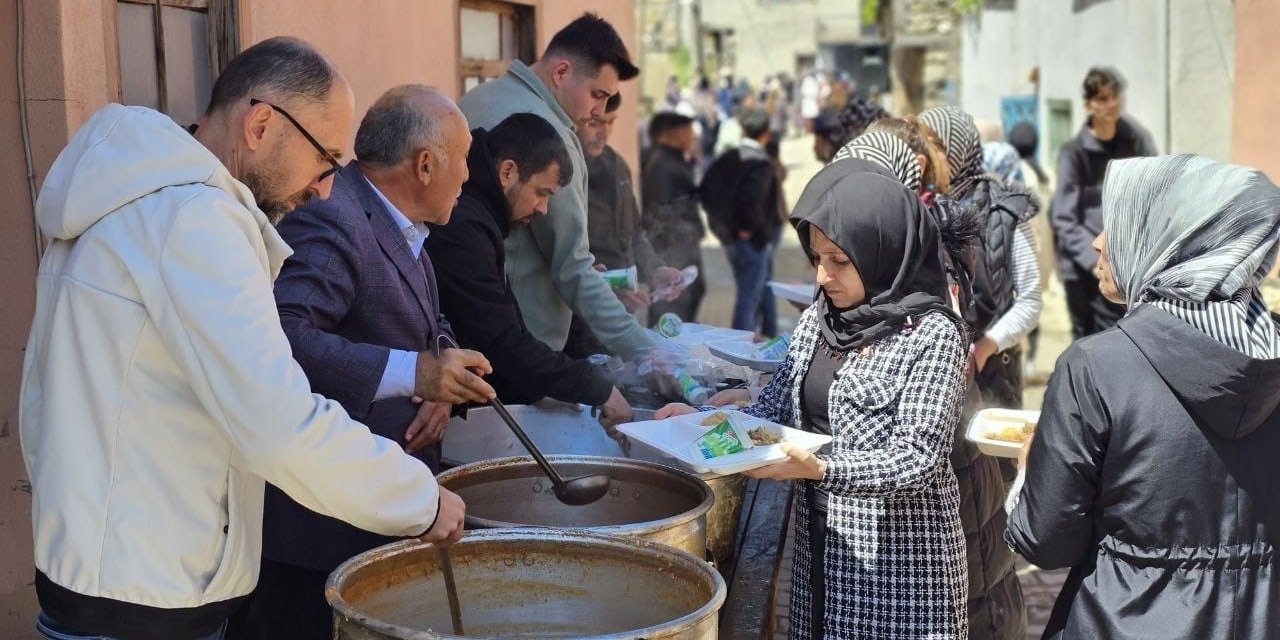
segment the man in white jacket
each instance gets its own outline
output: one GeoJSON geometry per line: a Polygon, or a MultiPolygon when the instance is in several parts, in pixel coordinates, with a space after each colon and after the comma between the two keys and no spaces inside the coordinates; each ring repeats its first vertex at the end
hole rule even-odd
{"type": "MultiPolygon", "coordinates": [[[[352,134],[354,105],[349,84],[317,50],[295,39],[277,38],[253,46],[230,63],[214,87],[210,107],[193,136],[157,111],[111,104],[90,118],[54,162],[37,203],[38,225],[52,240],[39,268],[36,311],[24,361],[20,424],[25,463],[32,482],[37,594],[44,612],[36,625],[45,638],[109,637],[124,640],[188,640],[221,637],[227,618],[256,584],[260,552],[264,478],[309,508],[384,535],[417,536],[447,544],[460,537],[464,507],[460,498],[437,486],[427,466],[350,418],[338,404],[312,393],[281,328],[271,284],[290,251],[270,222],[312,196],[327,197],[338,161],[352,134]]],[[[417,393],[428,400],[487,400],[493,391],[466,367],[489,371],[479,354],[456,353],[419,367],[417,393]]]]}

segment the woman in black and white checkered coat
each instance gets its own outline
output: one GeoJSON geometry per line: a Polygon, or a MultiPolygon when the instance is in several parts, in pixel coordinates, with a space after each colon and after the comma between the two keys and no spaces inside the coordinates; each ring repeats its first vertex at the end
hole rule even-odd
{"type": "MultiPolygon", "coordinates": [[[[757,402],[744,411],[774,422],[832,434],[833,444],[816,455],[788,447],[789,460],[751,472],[756,477],[802,480],[798,510],[791,610],[793,639],[854,638],[870,640],[967,638],[966,567],[957,484],[948,459],[965,386],[964,371],[968,342],[957,316],[950,308],[935,226],[915,195],[882,170],[857,159],[830,164],[811,181],[795,210],[802,243],[817,267],[822,292],[800,320],[787,358],[757,402]]],[[[693,410],[676,404],[659,411],[659,417],[693,410]]]]}

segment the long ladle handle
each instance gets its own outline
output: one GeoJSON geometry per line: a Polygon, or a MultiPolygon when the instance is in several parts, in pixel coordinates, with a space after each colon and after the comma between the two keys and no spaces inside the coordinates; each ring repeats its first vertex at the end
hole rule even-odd
{"type": "Polygon", "coordinates": [[[466,635],[463,627],[461,610],[450,552],[447,547],[437,547],[441,569],[446,585],[446,590],[454,635],[461,636],[466,635]]]}
{"type": "Polygon", "coordinates": [[[565,483],[556,470],[552,467],[515,419],[498,398],[489,401],[489,406],[493,408],[506,423],[556,487],[563,487],[565,483]]]}

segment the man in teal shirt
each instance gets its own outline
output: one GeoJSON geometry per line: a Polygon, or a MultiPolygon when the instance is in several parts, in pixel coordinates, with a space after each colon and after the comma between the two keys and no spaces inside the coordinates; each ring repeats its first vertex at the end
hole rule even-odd
{"type": "Polygon", "coordinates": [[[618,92],[620,82],[634,78],[639,73],[616,30],[606,21],[588,12],[554,35],[543,56],[531,66],[514,60],[504,76],[474,88],[458,102],[471,127],[492,128],[512,114],[526,112],[540,116],[555,126],[569,151],[573,165],[572,180],[549,200],[547,215],[526,226],[512,231],[506,242],[506,272],[530,333],[556,350],[564,349],[574,312],[583,319],[603,345],[613,353],[626,356],[644,350],[653,343],[649,335],[619,301],[595,267],[587,233],[586,164],[576,129],[594,117],[604,117],[607,99],[618,92]]]}

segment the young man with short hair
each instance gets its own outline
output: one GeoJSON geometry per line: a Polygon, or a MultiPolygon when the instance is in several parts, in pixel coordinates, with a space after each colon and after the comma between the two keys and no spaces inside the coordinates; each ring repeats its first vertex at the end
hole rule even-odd
{"type": "Polygon", "coordinates": [[[511,404],[527,404],[547,396],[562,401],[603,407],[602,421],[608,428],[631,419],[633,411],[617,389],[588,363],[557,352],[530,334],[521,318],[521,311],[507,279],[504,241],[513,230],[527,226],[549,212],[548,201],[572,180],[573,163],[555,127],[535,114],[513,114],[491,130],[475,129],[467,161],[469,176],[448,225],[434,229],[425,246],[435,265],[444,313],[455,320],[454,328],[460,345],[484,353],[495,368],[491,379],[500,399],[511,404]]]}
{"type": "Polygon", "coordinates": [[[607,99],[618,92],[620,82],[634,78],[639,73],[616,30],[606,21],[588,12],[555,34],[541,58],[531,66],[513,60],[505,75],[470,90],[459,102],[472,127],[491,129],[513,114],[529,111],[555,125],[571,158],[572,180],[549,200],[547,215],[515,229],[506,240],[507,272],[530,332],[554,350],[565,348],[573,313],[577,313],[612,353],[627,355],[652,347],[653,340],[620,302],[597,270],[588,246],[586,176],[585,160],[575,129],[594,117],[604,117],[607,99]]]}
{"type": "Polygon", "coordinates": [[[1098,279],[1093,272],[1099,256],[1093,248],[1093,241],[1102,231],[1102,182],[1110,160],[1157,155],[1157,150],[1147,131],[1123,112],[1124,81],[1116,70],[1104,66],[1089,69],[1083,83],[1083,96],[1087,117],[1083,127],[1074,139],[1063,145],[1059,155],[1057,185],[1050,213],[1058,261],[1059,275],[1063,283],[1075,338],[1079,339],[1113,326],[1124,314],[1124,308],[1108,301],[1098,292],[1098,279]]]}

